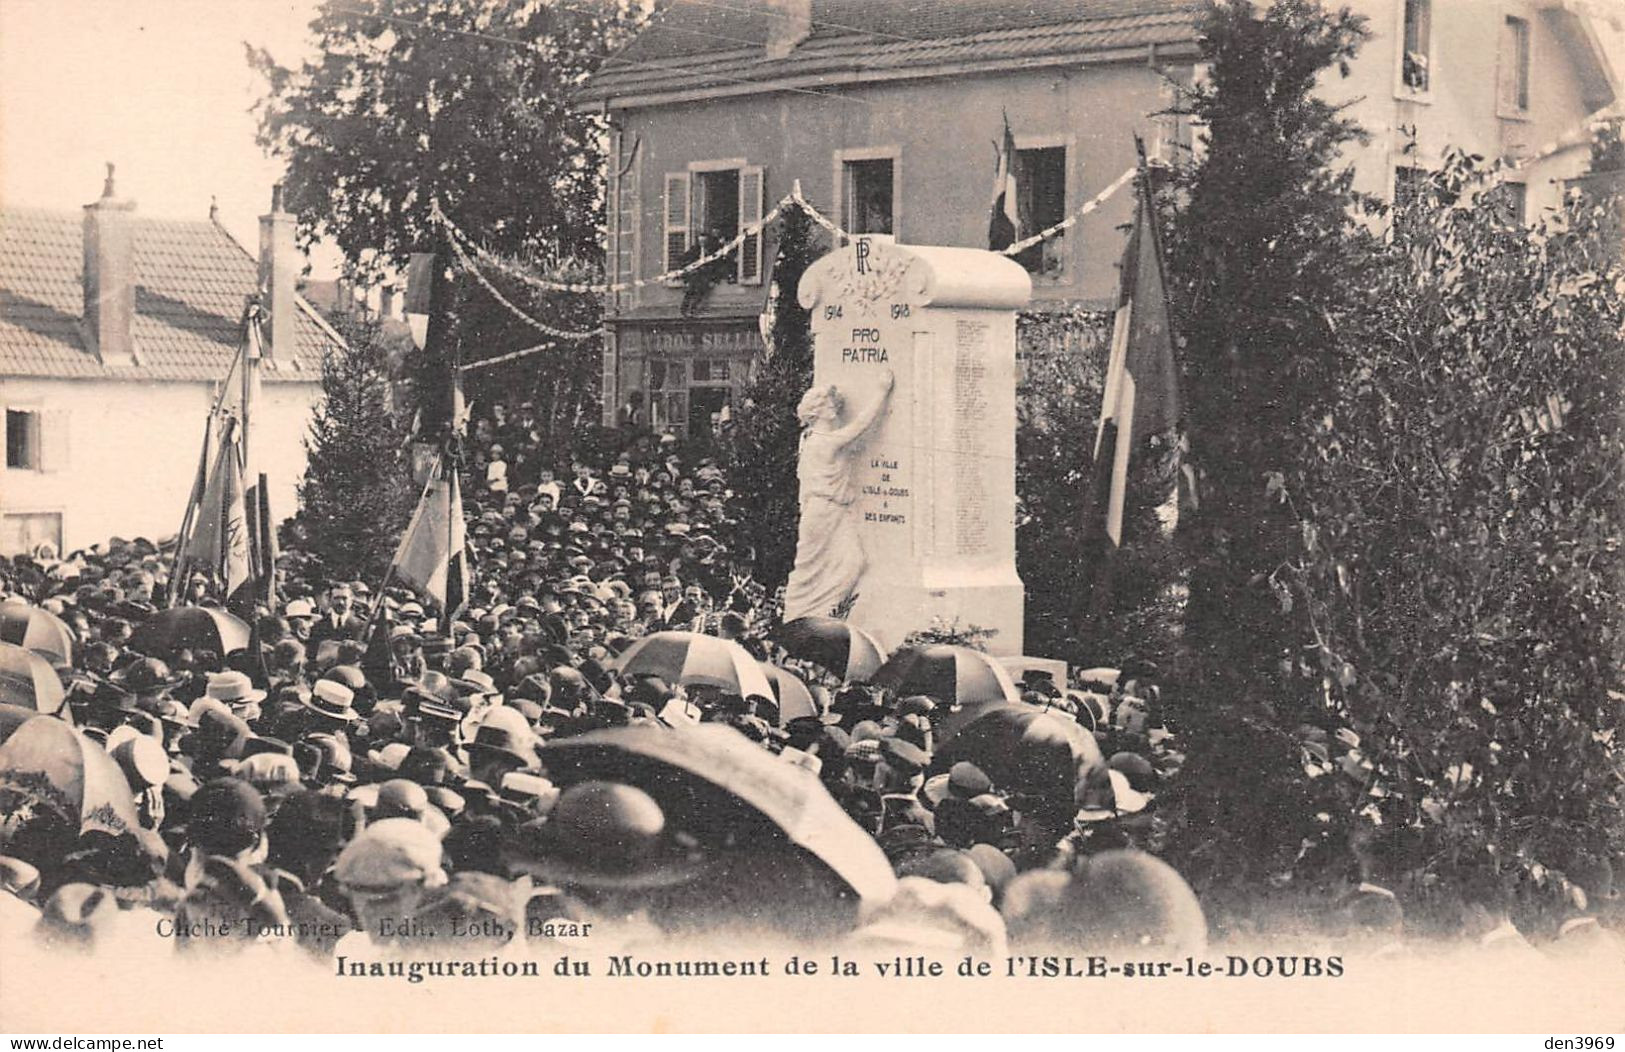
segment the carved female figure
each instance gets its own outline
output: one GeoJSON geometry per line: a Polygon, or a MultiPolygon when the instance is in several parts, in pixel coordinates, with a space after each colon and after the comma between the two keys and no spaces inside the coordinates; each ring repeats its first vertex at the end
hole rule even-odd
{"type": "Polygon", "coordinates": [[[796,412],[803,427],[798,463],[800,518],[795,564],[786,587],[784,616],[787,621],[808,615],[828,616],[853,595],[865,564],[853,502],[859,490],[856,455],[888,407],[895,381],[890,369],[883,371],[880,397],[861,413],[843,425],[844,399],[834,386],[814,386],[803,398],[796,412]]]}

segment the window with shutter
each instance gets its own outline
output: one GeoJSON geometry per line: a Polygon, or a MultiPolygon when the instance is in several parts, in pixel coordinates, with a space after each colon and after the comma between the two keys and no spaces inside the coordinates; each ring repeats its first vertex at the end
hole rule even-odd
{"type": "Polygon", "coordinates": [[[668,272],[682,266],[684,257],[689,248],[690,228],[690,197],[688,172],[676,173],[666,173],[664,180],[664,241],[663,270],[668,272]]]}
{"type": "MultiPolygon", "coordinates": [[[[739,170],[738,211],[740,232],[745,232],[762,220],[764,206],[764,180],[762,167],[747,166],[739,170]]],[[[763,232],[759,229],[745,237],[740,246],[737,257],[737,275],[739,284],[760,284],[762,280],[763,232]]]]}
{"type": "Polygon", "coordinates": [[[65,470],[68,465],[69,439],[68,414],[67,410],[48,410],[39,415],[40,450],[39,471],[52,472],[65,470]]]}

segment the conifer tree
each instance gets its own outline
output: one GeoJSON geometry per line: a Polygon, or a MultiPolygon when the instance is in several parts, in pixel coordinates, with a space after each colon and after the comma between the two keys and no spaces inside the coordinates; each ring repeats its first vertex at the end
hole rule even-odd
{"type": "Polygon", "coordinates": [[[797,301],[797,287],[806,268],[822,253],[812,234],[810,220],[800,208],[786,208],[778,227],[778,251],[771,279],[772,326],[769,335],[769,347],[747,387],[726,444],[725,454],[731,483],[741,507],[750,509],[749,517],[739,523],[734,542],[755,549],[758,580],[770,590],[785,582],[794,563],[799,508],[797,466],[800,431],[795,408],[813,381],[813,346],[809,313],[797,301]]]}
{"type": "Polygon", "coordinates": [[[298,489],[300,508],[290,528],[300,545],[318,559],[326,577],[381,580],[409,514],[414,496],[404,444],[404,432],[390,412],[384,336],[376,322],[339,324],[345,347],[325,357],[322,375],[323,399],[316,409],[305,441],[308,457],[306,475],[298,489]]]}

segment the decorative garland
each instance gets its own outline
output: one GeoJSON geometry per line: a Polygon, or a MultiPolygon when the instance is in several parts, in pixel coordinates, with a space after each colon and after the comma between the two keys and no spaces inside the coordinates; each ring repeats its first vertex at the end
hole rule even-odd
{"type": "MultiPolygon", "coordinates": [[[[431,201],[431,217],[447,232],[450,245],[460,264],[494,299],[520,321],[555,340],[576,341],[595,338],[609,331],[603,326],[582,330],[563,330],[537,320],[501,293],[481,271],[475,258],[524,283],[545,292],[604,295],[679,281],[732,253],[780,218],[786,206],[800,207],[810,219],[839,242],[854,237],[818,211],[803,197],[799,181],[760,220],[745,227],[729,242],[679,268],[651,277],[611,283],[571,282],[538,277],[521,266],[486,249],[452,222],[435,199],[431,201]]],[[[1084,205],[1055,224],[999,251],[1010,258],[1063,232],[1100,207],[1134,177],[1137,169],[1130,168],[1084,205]]],[[[556,344],[550,342],[509,354],[462,366],[467,370],[555,348],[556,344]]]]}

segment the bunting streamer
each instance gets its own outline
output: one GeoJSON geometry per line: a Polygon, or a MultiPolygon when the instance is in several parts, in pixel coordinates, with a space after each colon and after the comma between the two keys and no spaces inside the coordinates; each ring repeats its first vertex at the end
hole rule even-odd
{"type": "MultiPolygon", "coordinates": [[[[756,236],[779,219],[786,206],[800,207],[811,220],[837,240],[849,240],[853,236],[817,210],[802,194],[799,183],[758,221],[742,228],[736,236],[713,251],[680,267],[655,276],[611,283],[565,281],[536,276],[526,268],[489,251],[447,217],[437,201],[431,202],[431,217],[444,228],[460,261],[503,305],[539,331],[559,339],[589,339],[601,334],[601,329],[572,331],[558,329],[531,318],[499,293],[479,271],[476,259],[534,288],[548,292],[605,295],[671,283],[737,250],[747,239],[756,236]]],[[[1084,217],[1097,210],[1134,177],[1136,169],[1130,168],[1085,204],[1060,221],[1001,250],[1001,254],[1013,256],[1072,227],[1084,217]]]]}

